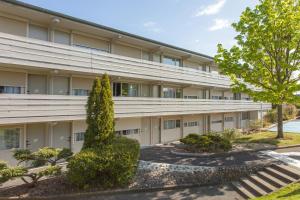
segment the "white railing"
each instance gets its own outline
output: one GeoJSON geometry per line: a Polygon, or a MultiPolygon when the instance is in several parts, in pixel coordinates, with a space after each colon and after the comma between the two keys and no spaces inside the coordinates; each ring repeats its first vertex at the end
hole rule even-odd
{"type": "MultiPolygon", "coordinates": [[[[211,113],[234,112],[261,110],[270,109],[270,104],[262,104],[249,101],[227,100],[195,99],[197,100],[187,99],[173,99],[155,98],[133,97],[114,97],[115,118],[132,117],[155,116],[178,115],[211,113]]],[[[85,108],[87,97],[48,95],[20,95],[0,94],[0,124],[26,123],[29,122],[57,121],[66,120],[81,120],[85,119],[85,108]]]]}
{"type": "Polygon", "coordinates": [[[0,63],[16,65],[20,65],[25,68],[28,67],[40,69],[52,69],[65,70],[83,73],[94,74],[101,74],[105,72],[109,73],[110,75],[117,76],[157,81],[179,83],[214,87],[229,88],[230,86],[230,81],[228,77],[222,75],[195,70],[184,67],[174,67],[165,64],[121,56],[95,50],[65,45],[23,37],[2,33],[0,33],[0,63]]]}

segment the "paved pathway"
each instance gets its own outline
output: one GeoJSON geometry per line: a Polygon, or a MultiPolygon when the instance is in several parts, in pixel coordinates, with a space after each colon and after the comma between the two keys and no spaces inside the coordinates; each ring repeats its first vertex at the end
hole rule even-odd
{"type": "Polygon", "coordinates": [[[259,152],[245,152],[237,153],[233,155],[215,157],[199,157],[183,156],[179,156],[172,153],[171,152],[172,147],[156,146],[147,148],[141,150],[141,155],[140,159],[142,160],[156,162],[162,162],[172,164],[196,165],[207,166],[221,166],[240,165],[244,164],[244,165],[255,162],[256,163],[261,163],[266,162],[266,160],[273,161],[271,160],[276,160],[266,155],[259,152]]]}
{"type": "Polygon", "coordinates": [[[88,198],[83,198],[86,200],[142,200],[140,199],[147,200],[162,200],[160,199],[169,200],[225,200],[241,200],[245,198],[243,198],[229,186],[212,186],[208,187],[199,187],[184,189],[172,190],[140,193],[124,194],[120,194],[100,196],[96,196],[88,198]]]}

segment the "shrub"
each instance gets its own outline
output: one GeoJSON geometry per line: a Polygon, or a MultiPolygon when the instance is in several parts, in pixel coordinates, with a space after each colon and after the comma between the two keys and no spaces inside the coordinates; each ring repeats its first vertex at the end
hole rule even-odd
{"type": "Polygon", "coordinates": [[[240,133],[235,129],[226,129],[222,132],[219,133],[223,136],[222,137],[230,141],[234,141],[238,136],[239,138],[240,133]]]}
{"type": "Polygon", "coordinates": [[[100,185],[106,188],[118,186],[123,186],[127,184],[131,180],[135,173],[137,167],[140,149],[139,143],[135,140],[130,139],[123,137],[115,137],[110,144],[102,145],[95,148],[84,149],[73,157],[70,160],[67,166],[68,170],[67,175],[69,181],[73,184],[79,187],[88,187],[92,185],[100,185]]]}
{"type": "Polygon", "coordinates": [[[285,105],[284,108],[283,115],[283,119],[286,120],[294,119],[297,115],[297,109],[295,105],[285,105]]]}
{"type": "Polygon", "coordinates": [[[258,119],[259,120],[251,120],[250,122],[250,126],[249,124],[250,131],[255,131],[253,132],[258,131],[259,131],[260,128],[262,128],[262,121],[258,119]]]}
{"type": "Polygon", "coordinates": [[[194,151],[207,152],[211,152],[228,151],[232,148],[232,144],[231,144],[230,140],[224,137],[220,134],[212,133],[208,133],[210,134],[201,135],[191,134],[182,139],[181,140],[182,143],[186,144],[188,149],[194,151]]]}
{"type": "Polygon", "coordinates": [[[57,162],[68,159],[73,153],[68,149],[59,149],[48,147],[44,147],[35,152],[31,152],[30,150],[26,149],[19,149],[14,151],[13,157],[18,161],[18,165],[24,162],[30,168],[36,167],[43,166],[40,170],[34,170],[29,171],[28,169],[23,166],[12,167],[8,167],[4,162],[0,162],[0,182],[5,182],[9,180],[14,178],[19,177],[26,183],[30,186],[36,186],[39,180],[43,177],[48,176],[52,176],[61,174],[61,166],[57,166],[57,162]],[[26,177],[30,180],[24,178],[26,177]]]}

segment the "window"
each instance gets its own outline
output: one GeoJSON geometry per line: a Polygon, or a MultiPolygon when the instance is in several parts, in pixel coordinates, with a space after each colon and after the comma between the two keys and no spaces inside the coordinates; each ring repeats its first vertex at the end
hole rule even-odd
{"type": "Polygon", "coordinates": [[[234,120],[234,118],[232,117],[225,117],[225,122],[233,122],[234,120]]]}
{"type": "Polygon", "coordinates": [[[189,122],[185,122],[184,124],[184,127],[194,127],[199,125],[199,122],[197,121],[193,121],[189,122]]]}
{"type": "Polygon", "coordinates": [[[113,96],[118,96],[133,97],[137,97],[138,95],[138,84],[126,83],[113,83],[113,96]]]}
{"type": "Polygon", "coordinates": [[[184,96],[185,99],[198,99],[198,96],[184,96]]]}
{"type": "Polygon", "coordinates": [[[77,142],[84,141],[84,136],[85,132],[77,132],[79,133],[74,133],[74,141],[77,142]]]}
{"type": "Polygon", "coordinates": [[[212,121],[212,124],[218,123],[222,123],[222,120],[216,120],[212,121]]]}
{"type": "Polygon", "coordinates": [[[70,43],[70,34],[68,33],[56,30],[55,31],[54,38],[54,42],[57,43],[69,45],[70,43]]]}
{"type": "Polygon", "coordinates": [[[78,96],[88,96],[90,91],[91,90],[83,89],[73,89],[73,95],[78,96]]]}
{"type": "Polygon", "coordinates": [[[163,97],[166,98],[181,98],[182,96],[182,89],[176,88],[163,88],[163,97]]]}
{"type": "Polygon", "coordinates": [[[242,115],[242,120],[246,120],[250,119],[250,113],[248,112],[243,112],[242,115]]]}
{"type": "Polygon", "coordinates": [[[40,40],[48,41],[48,29],[43,27],[30,24],[29,27],[29,38],[32,38],[40,40]]]}
{"type": "Polygon", "coordinates": [[[180,122],[180,120],[165,120],[164,123],[164,129],[171,129],[180,128],[181,127],[180,122]]]}
{"type": "Polygon", "coordinates": [[[21,87],[11,86],[0,86],[0,93],[15,94],[21,94],[21,87]]]}
{"type": "Polygon", "coordinates": [[[6,150],[14,148],[19,148],[20,146],[20,129],[18,128],[0,128],[0,150],[6,150]]]}
{"type": "Polygon", "coordinates": [[[80,44],[74,44],[72,45],[78,47],[82,48],[94,50],[108,53],[110,52],[106,49],[98,48],[96,48],[92,47],[80,44]]]}
{"type": "Polygon", "coordinates": [[[166,64],[176,66],[180,66],[180,59],[170,57],[164,56],[163,59],[163,63],[166,64]]]}
{"type": "Polygon", "coordinates": [[[124,135],[128,135],[139,134],[140,133],[140,129],[126,129],[128,130],[123,130],[115,131],[116,136],[117,135],[121,135],[119,136],[124,135]]]}
{"type": "Polygon", "coordinates": [[[210,98],[218,100],[222,99],[222,96],[213,96],[210,98]]]}

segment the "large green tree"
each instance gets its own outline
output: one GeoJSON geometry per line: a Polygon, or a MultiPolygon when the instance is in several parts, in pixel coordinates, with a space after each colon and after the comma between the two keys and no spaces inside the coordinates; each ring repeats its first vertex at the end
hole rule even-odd
{"type": "Polygon", "coordinates": [[[83,149],[96,147],[99,145],[106,144],[110,143],[114,136],[114,110],[110,82],[108,75],[104,74],[101,80],[98,78],[94,80],[93,86],[88,99],[87,106],[87,117],[86,122],[88,126],[86,131],[84,140],[83,149]]]}
{"type": "Polygon", "coordinates": [[[228,50],[224,48],[220,43],[218,46],[218,53],[215,57],[215,60],[224,74],[229,75],[232,81],[233,91],[247,93],[256,101],[268,102],[277,105],[278,115],[278,129],[277,138],[283,138],[282,105],[286,103],[292,103],[299,102],[299,97],[296,97],[295,92],[300,90],[299,80],[300,76],[294,73],[300,69],[300,0],[260,0],[260,2],[254,9],[248,8],[241,14],[239,22],[232,24],[238,34],[235,38],[238,43],[228,50]],[[255,90],[250,86],[256,86],[255,90]]]}

